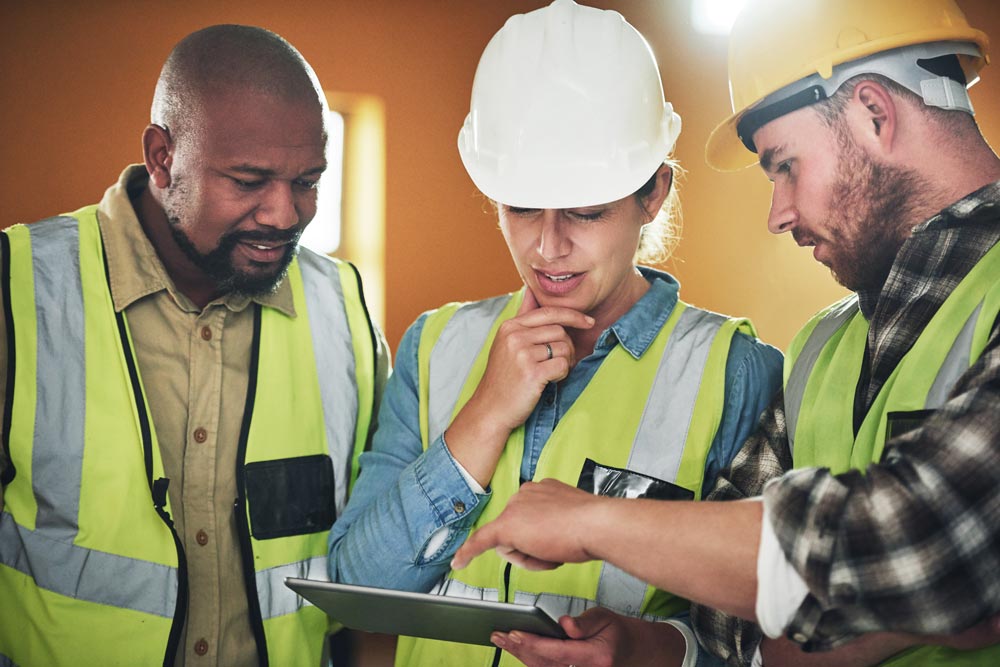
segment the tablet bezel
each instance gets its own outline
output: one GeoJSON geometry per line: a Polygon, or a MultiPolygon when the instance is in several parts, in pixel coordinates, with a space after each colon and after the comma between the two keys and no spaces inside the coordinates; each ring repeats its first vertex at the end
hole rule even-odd
{"type": "Polygon", "coordinates": [[[384,634],[413,636],[457,642],[492,646],[489,637],[492,632],[518,630],[544,636],[565,639],[566,635],[556,619],[538,606],[489,601],[295,578],[286,578],[284,584],[348,628],[384,634]]]}

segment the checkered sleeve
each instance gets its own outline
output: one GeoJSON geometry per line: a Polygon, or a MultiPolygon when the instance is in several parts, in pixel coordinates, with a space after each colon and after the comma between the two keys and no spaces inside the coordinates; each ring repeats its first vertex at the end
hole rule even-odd
{"type": "Polygon", "coordinates": [[[799,469],[767,484],[764,495],[780,545],[811,591],[785,634],[808,650],[826,650],[840,645],[861,633],[879,631],[951,634],[1000,611],[1000,456],[1000,333],[996,327],[984,353],[959,381],[947,403],[918,428],[888,442],[883,460],[863,473],[856,470],[833,476],[827,469],[799,469]]]}
{"type": "MultiPolygon", "coordinates": [[[[743,445],[728,468],[721,473],[711,493],[706,497],[706,501],[722,501],[742,499],[760,495],[767,481],[779,476],[791,467],[791,457],[788,444],[783,407],[783,395],[779,393],[762,415],[756,432],[743,445]]],[[[758,626],[752,622],[697,604],[691,604],[692,624],[700,643],[711,653],[726,661],[730,665],[748,667],[763,636],[758,626]]]]}

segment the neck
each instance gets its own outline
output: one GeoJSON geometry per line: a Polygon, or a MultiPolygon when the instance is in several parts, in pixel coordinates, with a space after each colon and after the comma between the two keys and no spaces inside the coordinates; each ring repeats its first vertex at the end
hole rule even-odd
{"type": "Polygon", "coordinates": [[[1000,160],[978,132],[954,136],[950,141],[942,142],[939,136],[929,135],[913,163],[930,186],[923,210],[917,211],[923,216],[913,222],[919,224],[972,193],[990,184],[1000,180],[1000,160]]]}

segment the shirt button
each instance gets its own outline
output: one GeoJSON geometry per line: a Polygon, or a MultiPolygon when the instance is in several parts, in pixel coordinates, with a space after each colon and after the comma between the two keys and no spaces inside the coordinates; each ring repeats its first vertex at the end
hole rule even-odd
{"type": "Polygon", "coordinates": [[[204,656],[208,652],[209,646],[207,641],[203,638],[196,640],[194,646],[194,650],[196,654],[200,656],[204,656]]]}
{"type": "Polygon", "coordinates": [[[204,546],[208,543],[209,537],[205,530],[201,529],[196,533],[196,540],[199,545],[204,546]]]}
{"type": "Polygon", "coordinates": [[[209,326],[203,326],[200,332],[201,338],[206,341],[211,340],[212,336],[212,332],[209,326]]]}
{"type": "Polygon", "coordinates": [[[459,500],[455,500],[453,504],[453,508],[456,513],[460,514],[464,513],[466,508],[464,502],[459,500]]]}
{"type": "Polygon", "coordinates": [[[204,443],[207,439],[207,433],[206,429],[200,427],[195,430],[193,434],[194,438],[197,443],[204,443]]]}

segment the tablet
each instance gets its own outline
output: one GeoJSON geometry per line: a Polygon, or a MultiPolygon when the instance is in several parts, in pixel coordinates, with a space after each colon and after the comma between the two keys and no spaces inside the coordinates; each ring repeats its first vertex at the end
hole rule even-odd
{"type": "Polygon", "coordinates": [[[517,630],[550,637],[565,638],[565,633],[556,620],[541,608],[531,605],[485,601],[430,594],[292,578],[285,578],[286,585],[348,628],[379,633],[411,636],[473,644],[490,645],[490,634],[495,631],[506,632],[517,630]]]}

